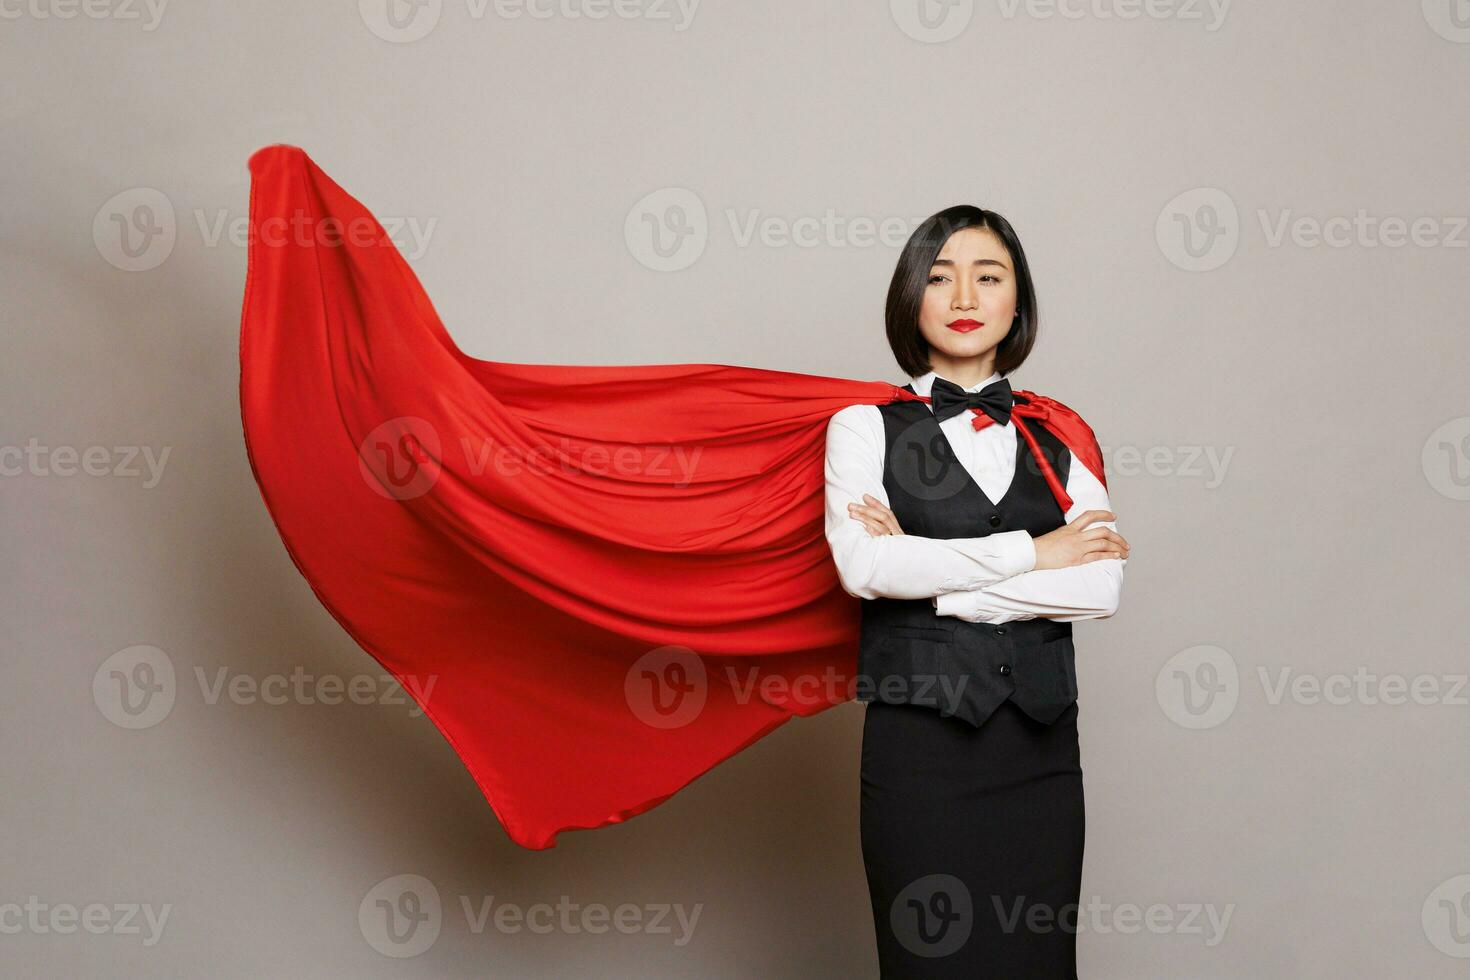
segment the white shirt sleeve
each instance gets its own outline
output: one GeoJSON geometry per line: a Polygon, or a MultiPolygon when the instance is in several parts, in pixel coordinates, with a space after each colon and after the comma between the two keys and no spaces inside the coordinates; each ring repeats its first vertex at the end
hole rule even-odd
{"type": "Polygon", "coordinates": [[[847,512],[849,502],[863,503],[864,492],[890,506],[883,482],[885,447],[882,416],[876,405],[853,405],[834,413],[828,423],[825,462],[825,531],[844,591],[864,599],[887,597],[902,599],[925,598],[992,585],[1034,568],[1036,557],[1031,535],[1023,529],[968,538],[938,539],[909,534],[870,536],[864,524],[847,512]]]}
{"type": "MultiPolygon", "coordinates": [[[[1032,569],[998,583],[939,596],[935,599],[936,613],[978,623],[999,624],[1019,619],[1046,618],[1064,622],[1111,617],[1119,607],[1124,568],[1128,559],[1109,558],[1057,569],[1032,569]]],[[[1072,458],[1066,488],[1074,504],[1065,516],[1067,524],[1087,510],[1112,510],[1106,488],[1081,460],[1072,458]]],[[[1089,524],[1116,529],[1116,520],[1089,524]]]]}

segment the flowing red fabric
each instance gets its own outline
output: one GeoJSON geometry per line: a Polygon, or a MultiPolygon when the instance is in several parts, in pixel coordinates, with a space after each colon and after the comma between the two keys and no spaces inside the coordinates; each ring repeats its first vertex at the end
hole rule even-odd
{"type": "MultiPolygon", "coordinates": [[[[796,715],[811,715],[852,697],[861,601],[842,591],[824,534],[824,454],[826,421],[843,406],[918,397],[894,385],[716,364],[589,366],[502,363],[471,358],[458,349],[409,266],[376,219],[297,147],[273,144],[251,155],[250,234],[240,347],[242,423],[252,470],[288,552],[318,597],[347,632],[412,694],[460,756],[512,840],[529,849],[553,848],[559,831],[604,826],[644,812],[796,715]]],[[[1051,429],[1102,479],[1102,457],[1090,427],[1060,403],[1025,392],[1033,401],[1015,410],[1051,429]]]]}

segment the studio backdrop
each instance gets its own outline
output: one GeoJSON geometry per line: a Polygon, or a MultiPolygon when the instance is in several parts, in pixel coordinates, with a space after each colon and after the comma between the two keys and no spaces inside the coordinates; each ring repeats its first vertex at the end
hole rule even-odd
{"type": "Polygon", "coordinates": [[[1075,625],[1087,833],[1077,957],[1085,977],[1459,977],[1470,959],[1470,853],[1463,844],[1470,698],[1461,622],[1470,513],[1469,299],[1470,17],[1453,0],[1316,7],[1212,2],[719,4],[697,0],[172,4],[38,0],[1,9],[0,510],[7,558],[0,719],[0,820],[9,841],[0,878],[0,971],[9,976],[878,976],[857,822],[863,705],[835,686],[802,698],[775,684],[717,707],[655,768],[655,724],[641,743],[588,692],[627,674],[626,655],[687,647],[738,669],[756,657],[779,679],[851,662],[856,607],[807,533],[823,420],[846,404],[885,404],[906,381],[884,336],[884,303],[899,250],[924,217],[961,202],[1003,213],[1023,240],[1038,292],[1039,341],[1013,382],[1085,418],[1131,560],[1118,613],[1075,625]],[[565,453],[627,433],[619,405],[666,398],[669,468],[639,507],[578,511],[583,534],[670,556],[704,520],[707,562],[670,560],[646,578],[615,577],[594,563],[554,567],[493,537],[506,513],[543,558],[567,542],[546,518],[629,483],[505,478],[492,498],[466,473],[440,469],[434,489],[363,463],[380,442],[427,461],[412,421],[383,431],[331,392],[390,392],[391,418],[455,420],[479,396],[423,382],[443,376],[391,332],[364,346],[322,347],[338,387],[313,391],[300,337],[246,331],[253,302],[306,322],[357,323],[382,290],[423,299],[416,315],[508,412],[473,461],[499,466],[495,448],[554,442],[565,453]],[[293,168],[305,201],[360,204],[377,275],[356,278],[333,243],[256,292],[259,164],[293,168]],[[279,521],[287,493],[318,507],[322,542],[345,526],[312,475],[330,467],[385,514],[327,548],[358,606],[345,618],[279,521]],[[371,564],[423,530],[493,547],[433,566],[454,582],[512,583],[492,618],[472,588],[461,606],[413,603],[441,584],[371,564]],[[305,424],[334,403],[357,445],[332,445],[305,424]],[[249,423],[252,394],[272,419],[270,479],[249,423]],[[528,670],[461,672],[456,655],[480,649],[528,670]],[[589,623],[634,639],[603,662],[589,623]],[[352,624],[379,615],[401,663],[352,624]],[[472,536],[443,500],[484,505],[472,536]],[[749,445],[730,441],[731,415],[753,417],[749,445]],[[790,583],[753,574],[781,553],[790,583]],[[546,648],[584,651],[585,660],[529,659],[546,648]],[[678,452],[716,435],[702,466],[678,452]],[[777,495],[719,496],[754,480],[777,495]]]}

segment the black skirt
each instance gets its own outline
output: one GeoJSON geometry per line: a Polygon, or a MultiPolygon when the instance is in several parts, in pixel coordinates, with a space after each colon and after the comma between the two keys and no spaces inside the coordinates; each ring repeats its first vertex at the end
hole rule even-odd
{"type": "Polygon", "coordinates": [[[1007,700],[979,727],[921,705],[867,702],[861,757],[861,840],[875,926],[881,976],[886,980],[933,978],[1060,980],[1076,977],[1076,932],[1084,842],[1084,805],[1075,702],[1050,726],[1037,722],[1007,700]]]}

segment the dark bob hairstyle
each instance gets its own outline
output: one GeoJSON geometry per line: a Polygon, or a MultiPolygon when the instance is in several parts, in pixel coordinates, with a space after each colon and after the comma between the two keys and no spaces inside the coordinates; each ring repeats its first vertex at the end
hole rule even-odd
{"type": "Polygon", "coordinates": [[[914,231],[901,252],[888,291],[885,314],[887,338],[901,369],[912,378],[930,371],[929,346],[920,332],[918,318],[933,264],[946,241],[956,232],[966,228],[988,228],[1000,239],[1010,256],[1016,281],[1018,317],[996,352],[995,370],[1005,376],[1021,366],[1033,347],[1039,326],[1035,293],[1028,263],[1018,237],[1007,219],[995,212],[968,205],[956,205],[930,216],[914,231]]]}

